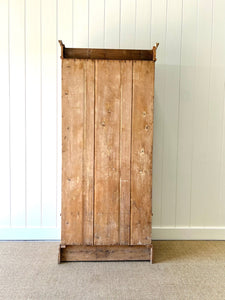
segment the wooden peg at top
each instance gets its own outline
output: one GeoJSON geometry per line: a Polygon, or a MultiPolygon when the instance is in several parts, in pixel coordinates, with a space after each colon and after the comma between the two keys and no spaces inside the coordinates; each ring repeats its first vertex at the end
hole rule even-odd
{"type": "Polygon", "coordinates": [[[156,43],[153,47],[153,61],[156,61],[156,51],[159,45],[159,43],[156,43]]]}
{"type": "Polygon", "coordinates": [[[58,41],[61,47],[61,54],[60,58],[63,59],[64,57],[64,52],[65,46],[62,41],[63,40],[60,40],[58,41]]]}

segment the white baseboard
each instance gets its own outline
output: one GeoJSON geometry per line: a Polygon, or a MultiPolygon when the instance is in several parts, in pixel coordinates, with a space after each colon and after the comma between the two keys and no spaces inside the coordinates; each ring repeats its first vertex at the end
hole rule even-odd
{"type": "MultiPolygon", "coordinates": [[[[165,227],[153,227],[152,232],[152,239],[155,240],[225,240],[225,227],[165,227]]],[[[48,227],[38,228],[20,228],[0,228],[0,240],[60,240],[60,228],[52,228],[48,227]]]]}
{"type": "Polygon", "coordinates": [[[12,228],[0,228],[0,240],[60,240],[60,228],[50,227],[41,227],[43,228],[36,227],[22,228],[24,227],[18,228],[20,227],[14,227],[12,228]]]}
{"type": "Polygon", "coordinates": [[[152,232],[152,239],[155,240],[225,240],[225,227],[153,227],[152,232]]]}

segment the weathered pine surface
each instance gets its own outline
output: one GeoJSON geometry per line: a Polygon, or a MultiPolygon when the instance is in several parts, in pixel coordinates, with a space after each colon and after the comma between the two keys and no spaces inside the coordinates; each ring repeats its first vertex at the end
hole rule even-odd
{"type": "Polygon", "coordinates": [[[62,57],[62,214],[62,231],[60,257],[60,261],[77,260],[130,260],[134,259],[151,260],[151,231],[152,209],[151,203],[152,187],[152,159],[153,125],[154,71],[155,60],[148,60],[70,59],[62,57]]]}

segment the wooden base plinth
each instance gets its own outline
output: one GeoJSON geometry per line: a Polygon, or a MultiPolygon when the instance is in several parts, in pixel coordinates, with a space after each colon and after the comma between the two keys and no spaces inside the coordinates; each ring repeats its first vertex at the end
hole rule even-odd
{"type": "Polygon", "coordinates": [[[85,261],[130,261],[134,260],[141,261],[150,261],[152,264],[153,253],[153,249],[152,245],[124,246],[123,245],[117,246],[88,246],[66,245],[59,245],[59,253],[58,262],[85,261]]]}

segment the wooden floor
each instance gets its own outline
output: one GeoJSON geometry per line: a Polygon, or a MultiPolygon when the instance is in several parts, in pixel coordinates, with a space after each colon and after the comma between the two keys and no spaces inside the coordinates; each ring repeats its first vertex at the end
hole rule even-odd
{"type": "Polygon", "coordinates": [[[58,242],[0,242],[0,299],[92,299],[125,299],[130,300],[157,299],[174,300],[193,299],[212,300],[225,299],[225,241],[154,241],[154,264],[152,265],[148,262],[80,262],[57,264],[58,242]]]}

